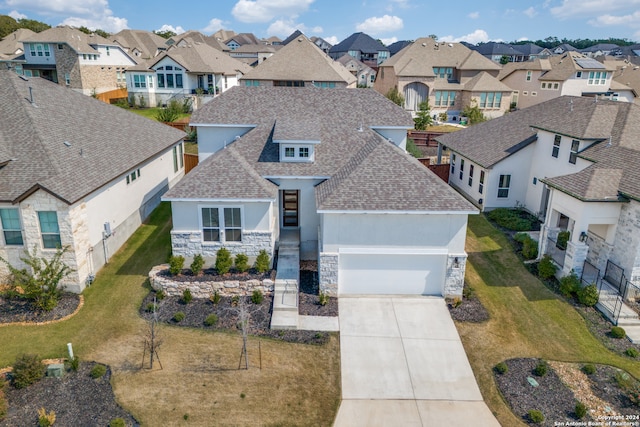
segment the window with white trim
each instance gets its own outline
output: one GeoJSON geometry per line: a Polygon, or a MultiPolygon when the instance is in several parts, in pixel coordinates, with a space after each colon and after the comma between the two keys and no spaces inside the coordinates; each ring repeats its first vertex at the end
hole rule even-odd
{"type": "Polygon", "coordinates": [[[146,76],[141,74],[135,74],[133,75],[134,87],[139,88],[146,88],[146,76]]]}
{"type": "Polygon", "coordinates": [[[579,148],[579,141],[577,140],[572,140],[571,147],[570,155],[569,159],[569,163],[574,164],[576,164],[577,156],[579,148]]]}
{"type": "Polygon", "coordinates": [[[45,43],[46,44],[40,43],[30,43],[30,50],[31,56],[36,56],[43,57],[41,56],[49,57],[50,55],[50,51],[49,44],[45,43]]]}
{"type": "Polygon", "coordinates": [[[598,72],[590,71],[588,77],[588,85],[606,85],[607,73],[606,71],[602,72],[598,72]]]}
{"type": "Polygon", "coordinates": [[[19,212],[18,208],[2,208],[0,211],[0,222],[3,232],[5,245],[10,246],[23,246],[23,238],[19,212]]]}
{"type": "Polygon", "coordinates": [[[474,166],[472,163],[469,167],[469,173],[468,182],[468,186],[470,186],[470,188],[473,184],[474,166]]]}
{"type": "Polygon", "coordinates": [[[498,187],[498,192],[497,197],[500,198],[508,198],[510,185],[510,181],[511,175],[506,174],[504,175],[500,175],[498,187]]]}
{"type": "Polygon", "coordinates": [[[480,95],[480,101],[479,108],[500,108],[501,104],[502,92],[481,92],[480,95]]]}
{"type": "Polygon", "coordinates": [[[532,77],[532,71],[527,71],[526,74],[526,81],[531,81],[532,77]]]}
{"type": "Polygon", "coordinates": [[[132,173],[127,174],[126,179],[126,184],[129,184],[133,182],[138,178],[140,177],[140,169],[137,169],[131,172],[132,173]]]}
{"type": "Polygon", "coordinates": [[[241,208],[237,207],[216,208],[201,208],[203,242],[242,242],[242,221],[241,208]]]}
{"type": "Polygon", "coordinates": [[[435,106],[453,106],[455,103],[456,91],[435,91],[435,106]]]}
{"type": "Polygon", "coordinates": [[[279,148],[280,152],[280,160],[286,162],[312,162],[314,159],[314,150],[313,145],[307,145],[283,144],[281,143],[279,148]]]}
{"type": "Polygon", "coordinates": [[[433,67],[433,71],[437,79],[438,78],[444,78],[451,79],[453,76],[453,68],[449,67],[433,67]]]}
{"type": "Polygon", "coordinates": [[[460,166],[459,179],[461,180],[463,179],[464,171],[464,159],[461,159],[460,166]]]}
{"type": "Polygon", "coordinates": [[[454,154],[452,154],[451,159],[451,173],[452,175],[455,174],[455,169],[456,155],[454,154]]]}
{"type": "Polygon", "coordinates": [[[56,249],[61,247],[61,242],[60,233],[57,215],[56,211],[37,211],[42,239],[43,248],[48,249],[56,249]]]}
{"type": "Polygon", "coordinates": [[[485,173],[482,169],[480,172],[479,183],[478,191],[480,195],[481,193],[482,195],[484,185],[485,173]]]}
{"type": "Polygon", "coordinates": [[[554,138],[554,140],[552,152],[552,157],[557,158],[559,154],[560,147],[561,141],[561,136],[559,135],[555,135],[554,138]]]}

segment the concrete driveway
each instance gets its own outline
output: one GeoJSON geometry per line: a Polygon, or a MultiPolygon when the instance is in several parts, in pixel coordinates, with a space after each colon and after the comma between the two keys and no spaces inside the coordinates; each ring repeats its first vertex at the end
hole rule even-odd
{"type": "Polygon", "coordinates": [[[437,425],[460,426],[500,426],[483,400],[456,329],[443,299],[435,297],[392,297],[365,296],[361,297],[340,297],[340,330],[342,387],[342,402],[334,425],[338,427],[351,426],[433,426],[437,425]]]}

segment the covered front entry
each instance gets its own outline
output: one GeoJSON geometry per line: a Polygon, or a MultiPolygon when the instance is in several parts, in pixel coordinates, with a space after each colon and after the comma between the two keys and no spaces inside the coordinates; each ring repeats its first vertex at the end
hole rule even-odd
{"type": "Polygon", "coordinates": [[[282,190],[282,198],[281,196],[282,204],[282,227],[299,227],[299,190],[282,190]]]}
{"type": "Polygon", "coordinates": [[[401,253],[394,253],[339,253],[338,291],[339,295],[368,295],[373,294],[402,295],[443,295],[446,269],[447,254],[401,253]]]}

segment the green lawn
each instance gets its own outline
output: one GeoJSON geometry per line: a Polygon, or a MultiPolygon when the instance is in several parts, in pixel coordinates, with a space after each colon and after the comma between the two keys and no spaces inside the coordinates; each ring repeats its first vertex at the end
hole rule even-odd
{"type": "MultiPolygon", "coordinates": [[[[132,108],[128,110],[139,115],[150,119],[155,120],[158,113],[162,108],[157,107],[154,107],[150,108],[146,108],[144,109],[132,108]]],[[[184,113],[179,115],[179,119],[190,117],[190,114],[184,114],[184,113]]]]}
{"type": "Polygon", "coordinates": [[[640,364],[629,359],[618,356],[606,349],[589,331],[584,320],[573,308],[550,291],[535,277],[531,275],[518,258],[504,235],[496,229],[481,215],[469,216],[469,226],[467,236],[467,250],[469,257],[466,273],[466,280],[475,290],[479,298],[490,313],[491,320],[482,324],[457,323],[459,332],[485,400],[502,425],[518,425],[522,422],[510,412],[496,388],[491,369],[499,362],[514,357],[538,357],[550,360],[599,363],[618,366],[640,379],[640,364]]]}

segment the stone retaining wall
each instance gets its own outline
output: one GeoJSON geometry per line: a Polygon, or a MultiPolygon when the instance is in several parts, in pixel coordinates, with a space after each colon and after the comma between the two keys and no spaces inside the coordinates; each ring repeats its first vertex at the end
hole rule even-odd
{"type": "Polygon", "coordinates": [[[259,290],[265,295],[273,293],[274,287],[274,283],[271,279],[238,281],[239,280],[219,281],[198,281],[194,282],[186,281],[175,281],[172,277],[163,275],[170,266],[167,264],[164,264],[153,267],[149,273],[149,279],[152,287],[156,290],[161,290],[168,296],[182,296],[185,289],[189,289],[194,298],[208,298],[217,291],[220,295],[225,296],[241,295],[246,296],[251,295],[255,289],[259,290]]]}

